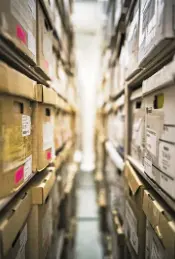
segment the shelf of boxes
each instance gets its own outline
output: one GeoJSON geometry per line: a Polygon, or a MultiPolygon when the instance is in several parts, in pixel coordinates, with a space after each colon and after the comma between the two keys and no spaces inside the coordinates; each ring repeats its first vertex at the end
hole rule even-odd
{"type": "MultiPolygon", "coordinates": [[[[106,189],[113,189],[114,182],[119,183],[119,179],[110,181],[110,173],[114,171],[116,178],[118,170],[127,190],[123,191],[125,210],[124,225],[119,217],[120,224],[123,228],[125,238],[124,245],[124,258],[155,258],[152,254],[156,251],[156,256],[173,258],[175,254],[175,245],[166,246],[169,242],[168,232],[171,233],[172,240],[174,240],[175,230],[175,195],[174,136],[173,132],[174,128],[173,114],[174,108],[174,90],[175,80],[174,73],[175,37],[172,25],[173,18],[172,1],[159,3],[155,1],[146,0],[130,1],[117,1],[110,1],[109,8],[115,3],[116,11],[115,15],[116,23],[110,26],[115,26],[115,35],[110,36],[112,43],[107,50],[110,54],[105,62],[102,78],[108,73],[108,82],[101,86],[100,96],[105,94],[105,103],[99,108],[100,120],[97,116],[98,129],[96,137],[103,133],[106,148],[103,152],[104,168],[96,171],[102,174],[101,179],[105,179],[106,189]],[[120,157],[124,157],[122,168],[120,157]],[[124,98],[123,108],[120,99],[124,98]],[[110,89],[103,89],[110,84],[110,89]],[[123,146],[123,152],[120,151],[123,146]]],[[[114,208],[118,213],[120,206],[117,202],[114,208]]],[[[98,153],[96,164],[98,166],[100,157],[98,153]]],[[[119,199],[118,193],[113,196],[119,199]]],[[[114,255],[117,249],[114,245],[114,255]]],[[[101,145],[97,140],[96,145],[101,145]]],[[[104,50],[102,55],[106,56],[104,50]]],[[[97,154],[99,149],[96,147],[97,154]]],[[[115,235],[111,233],[114,239],[115,235]]]]}

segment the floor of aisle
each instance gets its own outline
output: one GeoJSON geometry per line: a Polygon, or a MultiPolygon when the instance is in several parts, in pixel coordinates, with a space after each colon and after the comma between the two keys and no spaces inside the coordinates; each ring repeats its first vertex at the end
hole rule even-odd
{"type": "Polygon", "coordinates": [[[76,240],[75,259],[102,259],[102,249],[100,239],[99,225],[98,218],[98,208],[96,202],[96,196],[92,173],[86,172],[81,172],[78,177],[77,192],[77,233],[76,240]]]}

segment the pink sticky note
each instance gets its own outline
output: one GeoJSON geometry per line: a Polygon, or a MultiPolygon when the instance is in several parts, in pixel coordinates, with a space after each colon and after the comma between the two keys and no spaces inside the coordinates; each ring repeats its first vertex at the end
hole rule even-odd
{"type": "Polygon", "coordinates": [[[47,154],[47,160],[50,160],[52,156],[50,151],[48,151],[47,154]]]}
{"type": "Polygon", "coordinates": [[[15,173],[15,184],[18,184],[24,177],[24,166],[22,166],[19,168],[18,169],[15,173]]]}
{"type": "Polygon", "coordinates": [[[16,35],[25,45],[27,41],[27,37],[26,33],[20,25],[17,25],[16,30],[16,35]]]}

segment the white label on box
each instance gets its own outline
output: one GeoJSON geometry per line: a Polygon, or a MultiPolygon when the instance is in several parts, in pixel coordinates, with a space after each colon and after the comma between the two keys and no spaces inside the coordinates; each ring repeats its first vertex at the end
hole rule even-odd
{"type": "Polygon", "coordinates": [[[24,181],[27,181],[30,177],[32,173],[32,155],[30,156],[26,159],[26,161],[24,165],[24,181]]]}
{"type": "Polygon", "coordinates": [[[174,189],[175,180],[173,180],[167,176],[162,173],[160,173],[160,184],[161,188],[167,192],[172,198],[175,198],[175,187],[174,189]]]}
{"type": "Polygon", "coordinates": [[[138,244],[137,227],[137,220],[128,202],[126,200],[126,214],[125,212],[126,217],[126,221],[128,226],[129,236],[129,237],[131,244],[133,247],[136,253],[138,254],[138,244]]]}
{"type": "Polygon", "coordinates": [[[43,124],[43,150],[46,150],[53,147],[53,126],[51,122],[47,122],[43,124]]]}
{"type": "Polygon", "coordinates": [[[36,55],[36,40],[32,33],[30,33],[32,32],[28,30],[28,48],[32,53],[35,57],[36,55]]]}
{"type": "Polygon", "coordinates": [[[150,158],[145,157],[144,160],[144,170],[147,175],[152,178],[153,177],[152,170],[152,162],[150,158]]]}
{"type": "Polygon", "coordinates": [[[34,19],[35,21],[36,19],[36,0],[28,0],[28,5],[34,19]]]}
{"type": "Polygon", "coordinates": [[[159,166],[161,170],[162,171],[167,174],[175,178],[175,145],[164,142],[161,141],[159,144],[159,166]]]}
{"type": "Polygon", "coordinates": [[[27,115],[22,115],[22,135],[23,137],[28,136],[30,136],[31,132],[31,117],[27,115]]]}
{"type": "Polygon", "coordinates": [[[156,156],[157,142],[157,137],[156,132],[150,129],[147,129],[146,134],[146,147],[149,152],[153,155],[156,156]]]}

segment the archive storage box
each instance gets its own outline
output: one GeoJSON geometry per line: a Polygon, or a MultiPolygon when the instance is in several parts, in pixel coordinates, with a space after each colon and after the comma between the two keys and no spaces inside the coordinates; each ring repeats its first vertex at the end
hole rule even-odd
{"type": "Polygon", "coordinates": [[[28,226],[27,221],[31,208],[31,194],[30,192],[26,192],[22,194],[21,194],[17,197],[15,199],[11,204],[7,206],[3,212],[1,212],[0,223],[0,229],[1,257],[3,259],[19,259],[26,258],[26,248],[28,241],[28,226]]]}
{"type": "Polygon", "coordinates": [[[6,196],[12,193],[17,191],[20,187],[32,177],[32,137],[33,133],[32,128],[32,115],[34,107],[34,102],[36,98],[35,87],[35,82],[11,68],[4,63],[0,62],[0,79],[1,77],[0,86],[0,137],[1,141],[0,162],[0,197],[6,196]]]}
{"type": "Polygon", "coordinates": [[[50,88],[41,85],[37,85],[38,98],[38,102],[35,105],[33,117],[33,128],[34,132],[33,143],[33,170],[36,171],[40,171],[47,167],[49,163],[53,160],[55,156],[54,137],[54,125],[55,111],[57,104],[57,94],[50,88]]]}
{"type": "Polygon", "coordinates": [[[24,0],[22,1],[18,0],[14,1],[8,0],[0,0],[0,33],[24,54],[22,55],[29,60],[30,59],[31,64],[36,63],[36,0],[24,0]]]}
{"type": "MultiPolygon", "coordinates": [[[[144,98],[146,113],[145,124],[146,122],[145,143],[145,150],[144,169],[146,174],[152,179],[167,193],[173,198],[175,198],[175,190],[174,186],[175,182],[175,168],[174,164],[175,144],[175,122],[174,113],[175,105],[174,101],[175,95],[175,86],[173,80],[165,82],[163,81],[163,86],[161,78],[164,76],[158,71],[159,76],[158,80],[156,74],[149,79],[144,82],[144,98]]],[[[161,70],[166,78],[166,70],[165,68],[161,70]]],[[[166,66],[171,75],[171,66],[166,66]]]]}
{"type": "Polygon", "coordinates": [[[150,259],[153,258],[162,258],[174,259],[175,257],[175,218],[168,212],[166,208],[163,207],[159,201],[152,196],[152,194],[145,190],[144,194],[143,205],[143,209],[145,213],[147,219],[146,232],[146,258],[150,259]]]}
{"type": "Polygon", "coordinates": [[[52,30],[49,22],[46,16],[40,3],[40,1],[37,1],[37,62],[38,68],[40,72],[44,72],[45,76],[47,76],[49,79],[51,75],[51,70],[50,65],[51,67],[52,49],[52,30]]]}
{"type": "Polygon", "coordinates": [[[124,226],[127,245],[133,256],[133,258],[136,258],[143,259],[145,254],[145,234],[146,224],[145,215],[142,209],[144,190],[145,187],[143,183],[137,175],[137,174],[131,166],[129,162],[126,162],[125,169],[125,191],[126,195],[125,212],[125,217],[124,226]]]}
{"type": "Polygon", "coordinates": [[[139,43],[139,62],[141,67],[145,67],[148,63],[161,53],[166,47],[167,49],[169,44],[174,40],[175,33],[174,35],[174,0],[165,1],[165,0],[161,1],[155,0],[156,1],[148,0],[141,0],[140,26],[139,43]]]}
{"type": "Polygon", "coordinates": [[[140,12],[140,0],[137,0],[133,11],[132,18],[127,28],[126,37],[126,45],[127,53],[129,57],[129,59],[127,59],[126,69],[126,73],[125,78],[128,78],[135,74],[139,71],[138,64],[138,59],[139,41],[139,30],[140,12]]]}
{"type": "Polygon", "coordinates": [[[41,174],[39,174],[37,178],[31,187],[32,199],[32,208],[27,222],[28,226],[28,241],[26,249],[27,253],[27,259],[45,259],[51,242],[53,232],[52,213],[52,198],[51,191],[55,181],[55,174],[52,172],[48,172],[46,171],[41,174]]]}
{"type": "Polygon", "coordinates": [[[130,148],[131,152],[131,156],[135,159],[141,164],[144,164],[144,156],[145,128],[145,111],[144,102],[142,96],[142,88],[140,88],[132,92],[130,99],[131,107],[131,146],[130,148]]]}

